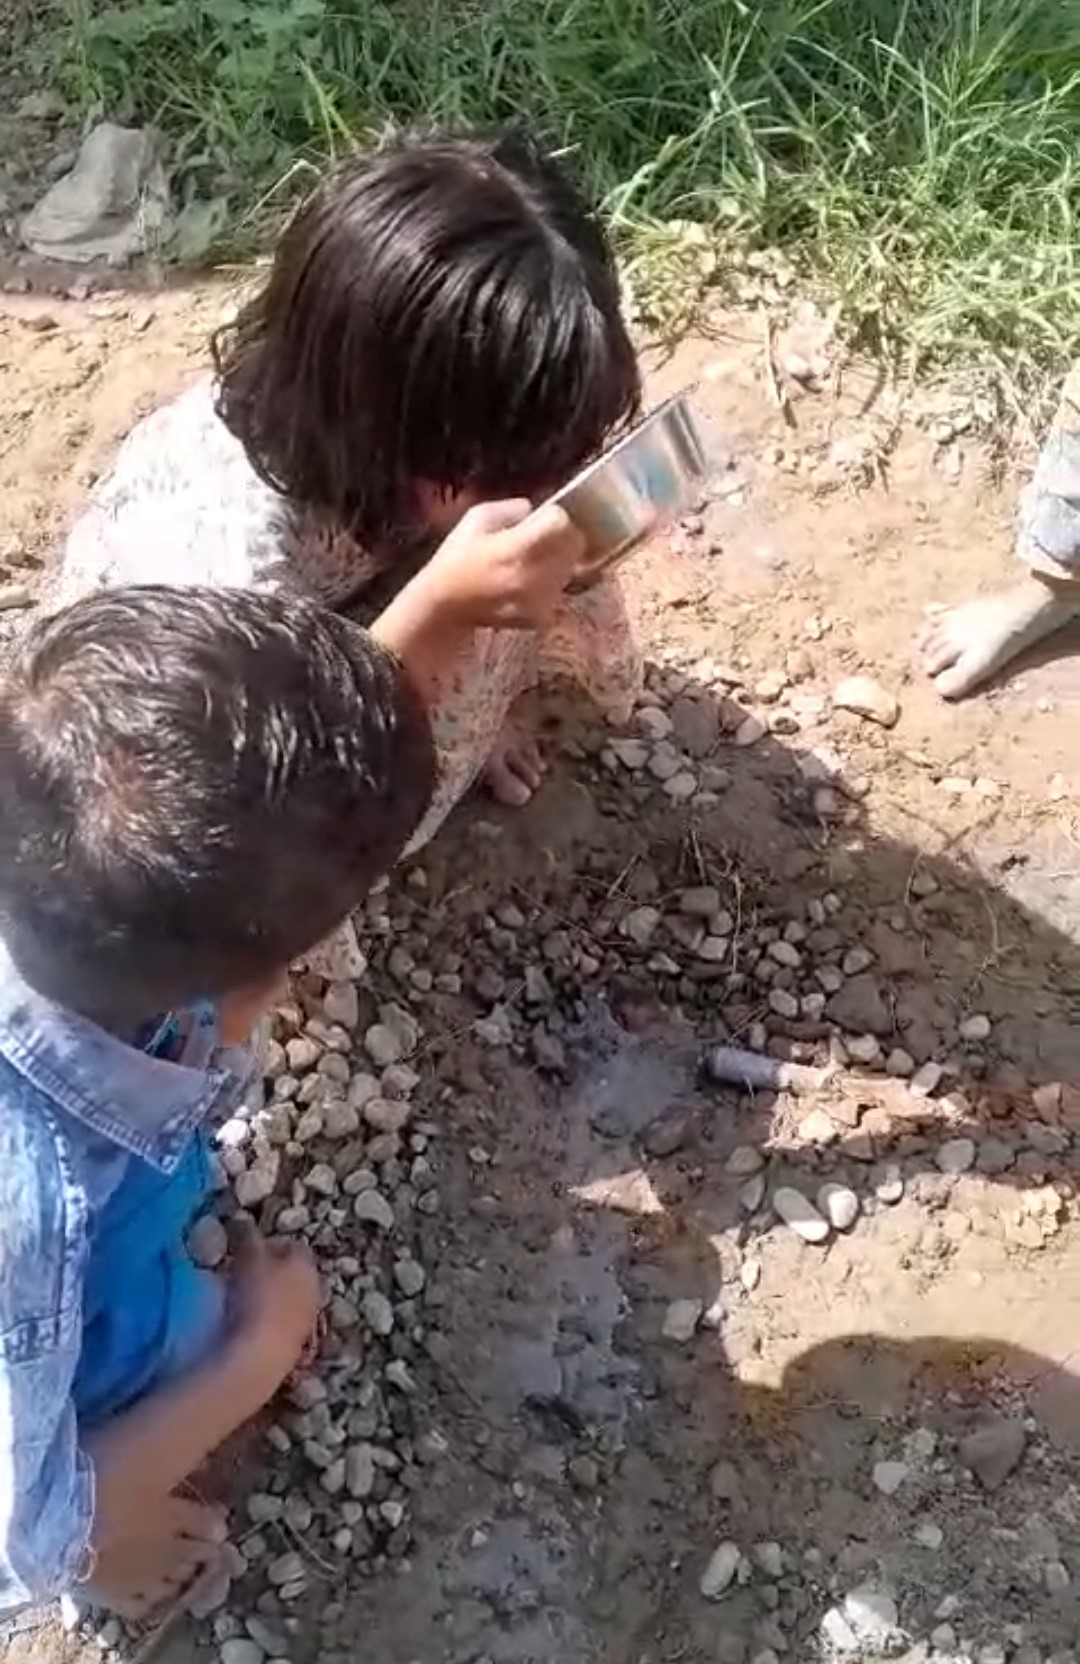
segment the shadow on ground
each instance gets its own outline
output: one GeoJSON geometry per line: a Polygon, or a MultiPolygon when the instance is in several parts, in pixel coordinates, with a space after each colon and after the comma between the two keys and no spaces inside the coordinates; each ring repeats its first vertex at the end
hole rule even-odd
{"type": "MultiPolygon", "coordinates": [[[[444,1268],[429,1354],[470,1456],[429,1498],[405,1607],[375,1600],[374,1634],[402,1654],[458,1660],[761,1660],[818,1657],[823,1616],[866,1588],[893,1602],[914,1659],[967,1657],[1065,1660],[1080,1619],[1068,1564],[1079,1566],[1080,1276],[1074,1264],[1080,1094],[1080,950],[1073,936],[1010,897],[989,870],[880,835],[863,789],[824,775],[805,734],[732,745],[745,713],[730,693],[654,669],[652,705],[675,718],[678,761],[698,782],[689,804],[673,802],[638,749],[555,719],[556,778],[520,819],[467,810],[394,895],[390,947],[373,974],[399,997],[411,963],[459,967],[465,993],[424,1000],[434,1099],[454,1136],[447,1206],[431,1232],[444,1268]],[[702,1084],[699,1060],[719,1040],[810,1063],[846,1057],[832,1083],[808,1098],[739,1095],[702,1084]],[[856,1227],[814,1248],[777,1223],[770,1199],[784,1183],[813,1199],[825,1181],[850,1186],[861,1203],[856,1227]],[[962,1457],[971,1433],[1020,1441],[1015,1473],[989,1489],[962,1457]],[[679,897],[707,885],[719,889],[728,953],[709,959],[679,897]],[[738,1546],[739,1570],[722,1601],[703,1600],[698,1580],[719,1542],[738,1546]],[[882,1065],[896,1051],[943,1071],[930,1096],[916,1097],[882,1065]],[[675,1301],[697,1303],[689,1334],[664,1334],[675,1301]],[[876,1478],[881,1463],[904,1472],[888,1494],[876,1478]]],[[[629,736],[665,727],[639,714],[629,736]]]]}

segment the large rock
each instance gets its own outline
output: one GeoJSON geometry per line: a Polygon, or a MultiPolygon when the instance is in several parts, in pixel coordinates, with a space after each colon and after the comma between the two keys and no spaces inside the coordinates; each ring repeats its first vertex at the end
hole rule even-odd
{"type": "Polygon", "coordinates": [[[99,260],[120,267],[158,244],[163,237],[169,209],[168,188],[158,154],[158,139],[150,129],[133,129],[102,122],[86,137],[72,170],[56,181],[23,220],[21,234],[24,244],[40,257],[82,264],[99,260]]]}

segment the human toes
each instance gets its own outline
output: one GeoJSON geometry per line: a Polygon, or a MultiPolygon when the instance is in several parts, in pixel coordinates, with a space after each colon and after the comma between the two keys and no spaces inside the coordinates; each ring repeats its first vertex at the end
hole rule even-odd
{"type": "Polygon", "coordinates": [[[488,765],[485,776],[488,787],[496,801],[510,808],[521,808],[527,805],[532,798],[535,788],[510,766],[507,756],[503,754],[492,758],[488,765]]]}
{"type": "Polygon", "coordinates": [[[546,765],[539,748],[535,741],[528,739],[521,739],[508,746],[504,754],[504,760],[508,769],[527,785],[531,791],[537,790],[541,784],[546,770],[546,765]]]}
{"type": "Polygon", "coordinates": [[[940,696],[946,700],[955,700],[963,697],[985,679],[986,671],[981,662],[975,663],[967,655],[960,655],[955,661],[933,676],[934,685],[940,696]]]}
{"type": "Polygon", "coordinates": [[[919,642],[926,674],[936,678],[938,674],[956,663],[962,652],[962,645],[955,637],[946,620],[940,620],[929,627],[919,642]]]}

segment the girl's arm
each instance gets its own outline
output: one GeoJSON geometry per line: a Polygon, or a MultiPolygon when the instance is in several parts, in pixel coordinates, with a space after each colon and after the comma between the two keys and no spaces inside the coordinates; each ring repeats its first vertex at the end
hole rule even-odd
{"type": "Polygon", "coordinates": [[[524,499],[471,507],[426,564],[372,625],[372,633],[403,663],[422,695],[430,701],[447,664],[453,661],[477,628],[541,628],[548,622],[583,559],[586,541],[561,508],[550,504],[532,512],[524,499]]]}

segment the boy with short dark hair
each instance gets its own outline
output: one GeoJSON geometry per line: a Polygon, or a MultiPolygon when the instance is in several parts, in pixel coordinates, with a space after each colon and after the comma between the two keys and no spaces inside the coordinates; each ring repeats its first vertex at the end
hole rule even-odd
{"type": "Polygon", "coordinates": [[[241,592],[145,588],[113,591],[80,603],[31,631],[0,694],[0,1610],[87,1582],[92,1596],[124,1614],[141,1616],[181,1590],[218,1556],[223,1523],[213,1510],[176,1494],[208,1454],[274,1394],[312,1335],[321,1299],[314,1261],[301,1246],[246,1242],[227,1281],[195,1267],[185,1254],[184,1234],[210,1191],[204,1122],[229,1111],[247,1084],[253,1023],[278,996],[288,964],[334,926],[394,862],[431,796],[434,754],[424,707],[398,663],[370,634],[310,603],[241,592]]]}

